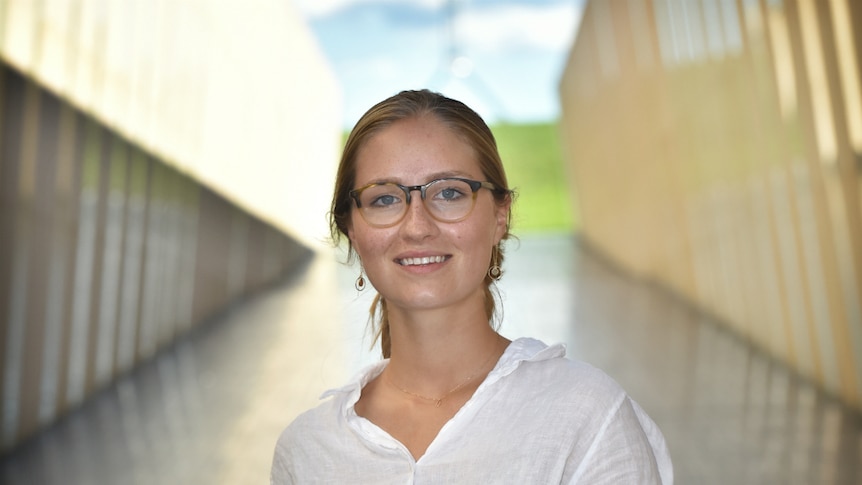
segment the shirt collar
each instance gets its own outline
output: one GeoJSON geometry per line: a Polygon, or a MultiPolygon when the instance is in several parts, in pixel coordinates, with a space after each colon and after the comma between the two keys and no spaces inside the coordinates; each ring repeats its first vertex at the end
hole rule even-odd
{"type": "Polygon", "coordinates": [[[530,338],[518,338],[511,343],[503,354],[495,367],[488,375],[479,389],[489,386],[512,373],[524,362],[537,362],[565,356],[565,347],[561,344],[557,344],[550,346],[541,341],[530,338]]]}
{"type": "MultiPolygon", "coordinates": [[[[490,385],[513,372],[524,362],[536,362],[565,356],[565,348],[561,343],[549,346],[543,342],[532,338],[519,338],[511,342],[493,370],[487,376],[481,387],[490,385]]],[[[331,396],[342,395],[344,410],[348,412],[359,399],[363,387],[381,373],[389,363],[389,359],[383,359],[362,369],[343,386],[328,390],[321,395],[320,400],[331,396]]]]}

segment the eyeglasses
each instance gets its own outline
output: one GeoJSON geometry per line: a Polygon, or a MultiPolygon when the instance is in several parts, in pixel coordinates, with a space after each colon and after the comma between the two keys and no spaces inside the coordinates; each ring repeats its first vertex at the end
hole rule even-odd
{"type": "Polygon", "coordinates": [[[370,225],[378,227],[386,227],[394,225],[402,220],[411,201],[411,191],[419,191],[425,208],[432,217],[441,222],[457,222],[467,217],[474,207],[478,189],[485,188],[493,191],[500,190],[491,182],[469,180],[461,178],[444,178],[431,181],[424,185],[406,186],[394,183],[372,183],[349,192],[364,220],[370,225]]]}

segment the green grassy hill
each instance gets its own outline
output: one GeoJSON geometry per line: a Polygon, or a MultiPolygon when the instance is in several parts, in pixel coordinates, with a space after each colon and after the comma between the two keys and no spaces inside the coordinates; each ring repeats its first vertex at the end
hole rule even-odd
{"type": "Polygon", "coordinates": [[[558,126],[554,123],[540,123],[536,124],[503,124],[492,126],[507,173],[510,186],[514,188],[518,194],[514,208],[513,231],[516,235],[534,232],[563,232],[572,231],[576,227],[571,202],[574,195],[570,193],[563,167],[561,146],[558,134],[558,126]]]}

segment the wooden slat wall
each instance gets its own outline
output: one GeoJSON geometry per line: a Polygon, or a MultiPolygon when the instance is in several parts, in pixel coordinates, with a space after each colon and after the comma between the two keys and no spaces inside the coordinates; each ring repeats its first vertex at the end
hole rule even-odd
{"type": "Polygon", "coordinates": [[[168,165],[13,70],[0,64],[0,323],[0,452],[6,451],[54,420],[242,295],[273,282],[312,254],[307,248],[168,165]]]}
{"type": "Polygon", "coordinates": [[[738,333],[856,407],[862,409],[862,204],[860,193],[862,161],[862,58],[862,4],[848,0],[595,0],[588,3],[560,85],[563,113],[561,126],[571,182],[577,194],[584,239],[633,273],[659,282],[719,318],[738,333]]]}

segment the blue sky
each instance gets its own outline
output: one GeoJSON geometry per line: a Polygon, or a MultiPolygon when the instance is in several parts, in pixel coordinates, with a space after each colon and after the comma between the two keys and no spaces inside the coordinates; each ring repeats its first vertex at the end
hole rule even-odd
{"type": "Polygon", "coordinates": [[[554,120],[559,115],[557,85],[581,15],[583,0],[292,0],[307,20],[342,87],[345,112],[343,122],[345,127],[351,127],[361,114],[374,103],[403,89],[429,88],[465,101],[490,121],[503,120],[522,122],[554,120]]]}

